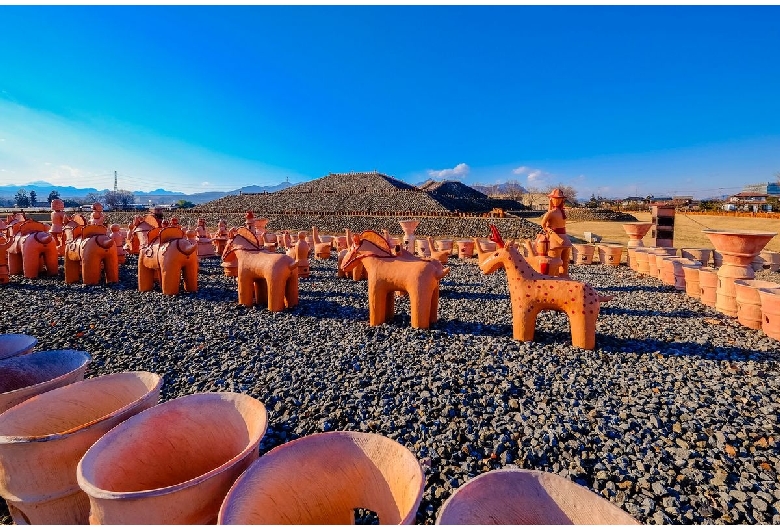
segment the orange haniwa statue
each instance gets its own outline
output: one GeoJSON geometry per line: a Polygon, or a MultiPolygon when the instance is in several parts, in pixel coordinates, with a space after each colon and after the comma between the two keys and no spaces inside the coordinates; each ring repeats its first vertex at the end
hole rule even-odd
{"type": "Polygon", "coordinates": [[[52,211],[51,216],[51,227],[49,231],[55,239],[58,250],[58,255],[63,257],[64,253],[63,225],[64,226],[68,219],[64,212],[64,202],[60,199],[55,199],[51,201],[51,207],[52,211]]]}
{"type": "Polygon", "coordinates": [[[14,237],[8,250],[8,256],[9,274],[14,275],[23,273],[26,278],[35,279],[44,268],[48,276],[56,276],[58,272],[58,254],[55,240],[52,235],[48,233],[48,227],[42,223],[32,220],[14,222],[13,229],[14,237]]]}
{"type": "Polygon", "coordinates": [[[177,227],[154,228],[149,233],[149,245],[141,248],[138,263],[138,279],[139,291],[143,292],[153,290],[156,272],[159,271],[162,292],[167,295],[175,295],[179,293],[181,276],[183,276],[185,292],[197,292],[198,268],[197,244],[189,242],[181,228],[177,227]]]}
{"type": "Polygon", "coordinates": [[[6,237],[4,230],[5,226],[4,221],[0,220],[0,284],[4,284],[9,283],[10,279],[9,277],[8,256],[7,252],[13,240],[10,238],[6,237]]]}
{"type": "Polygon", "coordinates": [[[431,258],[439,261],[443,264],[447,264],[450,253],[450,250],[446,250],[444,249],[440,250],[436,250],[436,246],[434,241],[432,237],[428,235],[427,240],[430,254],[431,258]]]}
{"type": "Polygon", "coordinates": [[[320,238],[317,226],[312,226],[312,236],[314,245],[314,257],[321,259],[326,259],[330,258],[330,253],[332,246],[330,240],[326,243],[320,238]]]}
{"type": "Polygon", "coordinates": [[[346,273],[360,263],[365,267],[368,278],[368,290],[370,325],[375,326],[387,322],[393,317],[395,291],[401,291],[409,294],[412,328],[428,329],[438,318],[439,281],[449,273],[449,268],[444,268],[439,261],[422,259],[402,249],[398,255],[393,254],[386,240],[379,234],[373,231],[365,231],[359,236],[355,236],[355,244],[348,252],[344,259],[343,268],[346,273]]]}
{"type": "Polygon", "coordinates": [[[298,234],[298,241],[287,251],[287,255],[296,260],[298,264],[298,274],[299,278],[306,278],[310,276],[310,264],[309,260],[310,246],[306,241],[306,232],[301,230],[298,234]]]}
{"type": "MultiPolygon", "coordinates": [[[[342,250],[337,253],[337,277],[343,278],[350,277],[355,281],[358,281],[367,279],[365,268],[358,260],[348,274],[343,268],[343,264],[345,263],[345,258],[350,251],[355,248],[356,244],[349,228],[345,229],[346,234],[345,238],[350,244],[342,250]]],[[[357,244],[359,244],[359,237],[357,240],[357,244]]]]}
{"type": "Polygon", "coordinates": [[[220,256],[223,254],[226,243],[227,245],[228,235],[228,230],[226,221],[223,218],[218,221],[217,231],[212,234],[212,242],[215,248],[216,254],[220,256]]]}
{"type": "Polygon", "coordinates": [[[197,222],[196,232],[197,232],[198,253],[199,257],[212,257],[216,255],[212,241],[207,230],[205,218],[199,218],[197,222]]]}
{"type": "Polygon", "coordinates": [[[118,264],[124,264],[126,261],[126,252],[124,247],[126,239],[125,235],[123,234],[119,225],[117,224],[112,224],[110,227],[111,232],[110,237],[114,241],[116,248],[118,260],[118,264]]]}
{"type": "Polygon", "coordinates": [[[103,208],[102,204],[96,202],[92,206],[92,212],[89,223],[91,225],[97,225],[104,226],[105,222],[105,215],[103,212],[103,208]]]}
{"type": "Polygon", "coordinates": [[[547,256],[555,258],[560,258],[562,262],[561,268],[559,274],[554,274],[556,271],[551,270],[551,274],[558,276],[568,277],[569,262],[571,257],[572,242],[566,233],[566,214],[564,208],[566,198],[561,189],[555,188],[549,195],[550,198],[548,211],[542,218],[540,224],[545,231],[549,242],[549,246],[547,256]]]}
{"type": "Polygon", "coordinates": [[[238,303],[249,307],[262,304],[267,306],[269,311],[282,311],[286,307],[290,308],[296,306],[299,300],[298,277],[298,267],[295,259],[287,255],[268,251],[257,237],[247,229],[242,227],[227,246],[222,258],[226,261],[236,258],[238,262],[237,278],[238,290],[238,303]]]}
{"type": "Polygon", "coordinates": [[[479,265],[484,274],[490,274],[501,268],[505,268],[509,286],[513,319],[513,338],[523,341],[533,341],[536,319],[539,312],[545,310],[552,310],[566,313],[569,319],[573,346],[591,350],[595,348],[595,328],[601,302],[612,298],[599,296],[595,289],[586,283],[542,275],[534,270],[515,247],[511,245],[507,246],[497,242],[497,250],[492,253],[485,252],[477,242],[479,265]]]}
{"type": "Polygon", "coordinates": [[[106,284],[119,282],[118,257],[114,240],[106,234],[105,227],[101,225],[92,225],[84,226],[84,218],[80,215],[75,215],[72,221],[79,225],[73,229],[73,239],[67,243],[64,258],[65,283],[74,283],[82,279],[85,285],[97,285],[100,281],[103,270],[105,271],[106,284]]]}

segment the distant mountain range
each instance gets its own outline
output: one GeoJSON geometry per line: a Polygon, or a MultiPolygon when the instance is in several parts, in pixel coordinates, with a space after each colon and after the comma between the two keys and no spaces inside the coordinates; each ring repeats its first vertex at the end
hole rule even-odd
{"type": "MultiPolygon", "coordinates": [[[[205,192],[190,194],[159,189],[148,192],[134,191],[136,203],[146,204],[150,201],[155,204],[171,204],[183,199],[195,204],[199,204],[215,200],[228,195],[236,195],[240,193],[253,193],[272,192],[287,188],[292,185],[286,181],[276,185],[268,186],[246,186],[235,190],[223,192],[205,192]]],[[[45,201],[51,191],[56,190],[62,199],[81,199],[91,193],[101,194],[111,190],[98,190],[94,188],[78,188],[70,186],[57,186],[44,181],[37,181],[24,185],[8,185],[0,186],[0,199],[13,200],[16,194],[20,189],[24,189],[29,196],[30,191],[35,191],[38,203],[45,201]]]]}

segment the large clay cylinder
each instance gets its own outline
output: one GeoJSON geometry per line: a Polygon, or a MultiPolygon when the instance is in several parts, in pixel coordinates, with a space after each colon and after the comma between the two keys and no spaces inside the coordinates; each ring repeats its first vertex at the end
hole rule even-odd
{"type": "Polygon", "coordinates": [[[627,247],[627,264],[632,270],[636,271],[636,252],[635,247],[627,247]]]}
{"type": "Polygon", "coordinates": [[[454,492],[441,508],[436,524],[443,525],[628,525],[639,524],[633,517],[588,489],[555,474],[541,471],[520,469],[499,469],[482,474],[470,480],[454,492]]]}
{"type": "Polygon", "coordinates": [[[267,427],[267,413],[263,404],[247,395],[227,392],[193,394],[172,400],[137,414],[107,433],[88,450],[78,465],[77,476],[79,485],[90,498],[91,510],[90,524],[208,524],[215,523],[221,502],[236,479],[258,456],[258,445],[267,427]]]}
{"type": "Polygon", "coordinates": [[[720,267],[718,271],[718,281],[716,309],[725,315],[731,317],[737,317],[737,309],[735,280],[740,279],[753,279],[753,272],[750,265],[742,266],[726,264],[720,267]]]}
{"type": "Polygon", "coordinates": [[[461,259],[472,258],[474,253],[474,240],[457,240],[458,248],[458,257],[461,259]]]}
{"type": "Polygon", "coordinates": [[[655,278],[661,279],[661,271],[660,269],[662,260],[657,258],[658,256],[663,257],[676,257],[676,248],[670,247],[651,247],[650,254],[654,254],[656,258],[649,256],[648,260],[649,274],[655,278]]]}
{"type": "Polygon", "coordinates": [[[0,360],[28,353],[37,345],[37,339],[31,336],[22,334],[4,334],[0,336],[0,360]]]}
{"type": "Polygon", "coordinates": [[[83,379],[85,370],[91,359],[90,355],[86,352],[73,350],[42,351],[14,357],[0,361],[0,413],[36,395],[83,379]]]}
{"type": "Polygon", "coordinates": [[[611,244],[599,244],[598,247],[599,260],[601,264],[615,266],[619,266],[621,260],[623,249],[623,245],[611,244]]]}
{"type": "Polygon", "coordinates": [[[770,289],[764,288],[758,288],[759,294],[761,300],[762,322],[762,331],[768,336],[776,340],[780,340],[780,289],[774,288],[770,289]]]}
{"type": "Polygon", "coordinates": [[[701,302],[705,305],[711,307],[715,307],[717,298],[718,278],[718,272],[716,269],[707,267],[701,267],[698,274],[699,278],[700,296],[701,302]]]}
{"type": "Polygon", "coordinates": [[[79,461],[93,443],[111,429],[134,414],[157,404],[162,378],[156,374],[145,372],[113,374],[81,381],[49,391],[29,399],[0,415],[0,493],[7,501],[11,515],[17,524],[88,524],[90,501],[76,481],[76,468],[79,461]]]}
{"type": "Polygon", "coordinates": [[[486,239],[479,239],[480,245],[482,249],[486,252],[495,252],[497,247],[496,243],[490,240],[486,239]]]}
{"type": "Polygon", "coordinates": [[[415,239],[415,250],[417,255],[426,257],[430,257],[431,253],[430,245],[426,239],[415,239]]]}
{"type": "Polygon", "coordinates": [[[699,280],[699,271],[701,266],[698,262],[691,260],[691,264],[685,265],[683,267],[683,271],[685,282],[685,286],[686,294],[696,299],[700,299],[701,295],[699,280]]]}
{"type": "Polygon", "coordinates": [[[636,272],[647,275],[649,272],[649,260],[650,248],[646,247],[635,247],[634,254],[636,262],[636,272]]]}
{"type": "Polygon", "coordinates": [[[778,272],[780,269],[780,253],[772,251],[768,251],[764,250],[759,254],[764,261],[764,267],[769,269],[772,272],[778,272]]]}
{"type": "Polygon", "coordinates": [[[753,280],[739,279],[734,281],[737,309],[737,320],[743,325],[752,329],[762,329],[762,308],[760,295],[758,289],[763,288],[771,289],[780,288],[780,284],[773,282],[758,280],[753,280]]]}
{"type": "Polygon", "coordinates": [[[713,264],[715,268],[718,268],[722,266],[723,262],[723,257],[721,253],[716,250],[712,250],[712,254],[713,264]]]}
{"type": "Polygon", "coordinates": [[[675,289],[681,291],[686,290],[686,286],[685,267],[700,267],[699,262],[685,258],[665,258],[664,263],[670,262],[673,270],[674,284],[675,289]]]}
{"type": "Polygon", "coordinates": [[[589,244],[582,244],[576,243],[572,245],[572,257],[574,264],[581,265],[588,265],[592,264],[593,256],[595,252],[595,245],[589,244]]]}
{"type": "Polygon", "coordinates": [[[659,271],[658,266],[656,262],[658,255],[654,252],[651,251],[647,253],[648,269],[647,274],[655,278],[659,278],[659,271]]]}
{"type": "Polygon", "coordinates": [[[441,239],[436,241],[437,250],[442,251],[449,251],[452,255],[453,245],[453,240],[449,239],[441,239]]]}
{"type": "Polygon", "coordinates": [[[656,264],[658,265],[659,273],[659,279],[666,285],[675,286],[674,262],[672,260],[679,259],[674,257],[656,255],[656,264]]]}
{"type": "Polygon", "coordinates": [[[391,439],[376,434],[353,432],[327,432],[304,437],[275,448],[251,465],[230,490],[220,510],[219,524],[253,525],[257,524],[286,525],[355,524],[355,509],[362,508],[375,512],[381,525],[413,524],[422,497],[425,480],[420,464],[409,450],[391,439]]]}
{"type": "Polygon", "coordinates": [[[711,254],[713,249],[697,248],[681,248],[681,257],[693,260],[698,261],[704,266],[709,266],[711,254]]]}

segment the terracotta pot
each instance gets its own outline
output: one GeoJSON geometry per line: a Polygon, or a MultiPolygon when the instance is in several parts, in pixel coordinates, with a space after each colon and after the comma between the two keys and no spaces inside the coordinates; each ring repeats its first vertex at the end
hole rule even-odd
{"type": "Polygon", "coordinates": [[[737,319],[743,325],[752,329],[762,329],[762,307],[760,295],[758,289],[763,288],[771,289],[780,288],[780,284],[773,282],[757,280],[746,280],[736,279],[734,283],[736,295],[737,313],[737,319]]]}
{"type": "Polygon", "coordinates": [[[703,230],[722,257],[723,263],[718,272],[719,281],[717,293],[716,309],[726,315],[732,317],[737,317],[736,295],[734,283],[735,279],[754,279],[754,272],[750,264],[764,247],[776,234],[771,232],[703,230]]]}
{"type": "Polygon", "coordinates": [[[681,258],[665,257],[662,262],[667,268],[671,267],[671,271],[673,283],[670,285],[674,285],[675,289],[681,291],[686,290],[686,281],[684,269],[686,267],[700,267],[699,262],[685,258],[681,258]]]}
{"type": "Polygon", "coordinates": [[[713,249],[695,248],[681,248],[681,257],[693,260],[698,261],[704,266],[709,266],[712,250],[713,249]]]}
{"type": "Polygon", "coordinates": [[[699,271],[701,267],[698,261],[690,260],[692,264],[685,264],[682,268],[684,276],[686,294],[698,300],[701,296],[699,280],[699,271]]]}
{"type": "Polygon", "coordinates": [[[0,413],[36,395],[83,379],[85,370],[91,359],[90,355],[86,352],[73,350],[53,350],[49,351],[41,351],[6,359],[0,362],[0,413]]]}
{"type": "Polygon", "coordinates": [[[595,250],[595,245],[589,244],[573,244],[572,249],[572,258],[574,263],[580,265],[588,265],[592,264],[592,261],[595,250]]]}
{"type": "Polygon", "coordinates": [[[474,240],[457,240],[458,250],[458,258],[463,259],[472,258],[474,254],[474,240]]]}
{"type": "Polygon", "coordinates": [[[635,222],[633,223],[626,223],[622,225],[624,230],[630,238],[627,245],[630,248],[644,247],[642,239],[647,233],[653,225],[651,223],[635,222]]]}
{"type": "Polygon", "coordinates": [[[635,269],[637,273],[644,274],[649,274],[649,259],[650,249],[645,247],[636,247],[634,250],[635,262],[635,269]]]}
{"type": "Polygon", "coordinates": [[[712,250],[712,262],[714,267],[717,268],[721,267],[723,263],[723,257],[722,253],[717,251],[718,250],[712,250]]]}
{"type": "Polygon", "coordinates": [[[454,241],[451,239],[441,239],[437,241],[437,249],[441,251],[449,250],[452,255],[454,245],[454,241]]]}
{"type": "Polygon", "coordinates": [[[87,524],[89,515],[89,499],[76,482],[76,469],[78,462],[93,443],[111,429],[134,414],[157,404],[162,378],[146,371],[114,374],[82,381],[49,391],[31,398],[0,415],[0,494],[6,499],[11,514],[17,524],[87,524]]]}
{"type": "Polygon", "coordinates": [[[519,469],[501,469],[485,473],[469,481],[454,492],[441,508],[436,524],[441,525],[582,525],[639,524],[633,517],[591,491],[555,474],[539,471],[519,469]]]}
{"type": "Polygon", "coordinates": [[[762,322],[762,331],[768,336],[776,340],[780,340],[780,289],[776,288],[758,288],[759,295],[761,300],[762,322]]]}
{"type": "Polygon", "coordinates": [[[172,400],[142,412],[111,430],[91,447],[78,464],[77,475],[79,485],[89,497],[91,506],[90,524],[207,524],[215,522],[222,499],[238,476],[258,457],[258,445],[267,427],[267,413],[262,403],[246,395],[226,392],[193,394],[172,400]]]}
{"type": "Polygon", "coordinates": [[[666,285],[675,286],[676,281],[675,278],[674,261],[671,260],[681,259],[668,256],[662,256],[656,255],[656,262],[659,272],[659,279],[666,285]]]}
{"type": "Polygon", "coordinates": [[[380,524],[413,524],[422,495],[425,481],[424,474],[415,456],[407,449],[391,439],[375,434],[352,432],[329,432],[304,437],[275,448],[251,465],[230,490],[220,509],[219,524],[287,524],[302,525],[325,524],[354,524],[355,508],[369,509],[377,514],[380,524]]]}
{"type": "Polygon", "coordinates": [[[600,263],[613,266],[619,266],[624,248],[622,245],[612,244],[599,244],[598,247],[599,259],[600,263]]]}
{"type": "Polygon", "coordinates": [[[4,334],[0,336],[0,360],[28,353],[37,345],[37,339],[31,336],[22,334],[4,334]]]}
{"type": "Polygon", "coordinates": [[[409,252],[413,254],[415,250],[415,231],[421,220],[412,219],[410,220],[405,220],[399,221],[399,225],[400,224],[404,233],[404,237],[403,244],[404,248],[409,252]]]}
{"type": "Polygon", "coordinates": [[[663,258],[672,257],[676,257],[676,248],[670,247],[654,247],[650,249],[650,254],[648,257],[648,266],[650,275],[655,278],[661,279],[661,266],[663,258]],[[654,254],[655,258],[651,256],[649,256],[654,254]]]}
{"type": "Polygon", "coordinates": [[[709,267],[700,267],[698,276],[700,291],[700,298],[703,304],[715,308],[717,300],[717,293],[718,281],[717,270],[709,267]]]}

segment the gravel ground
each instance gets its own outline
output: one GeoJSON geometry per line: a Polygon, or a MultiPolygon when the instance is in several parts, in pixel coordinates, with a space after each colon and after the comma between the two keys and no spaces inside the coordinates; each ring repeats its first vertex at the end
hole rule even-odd
{"type": "MultiPolygon", "coordinates": [[[[331,430],[354,430],[381,433],[398,441],[417,454],[428,477],[417,521],[432,524],[443,501],[463,482],[488,470],[513,466],[555,472],[593,490],[645,523],[780,523],[780,439],[777,396],[780,389],[780,343],[731,320],[655,279],[640,276],[626,267],[572,266],[571,275],[616,298],[602,307],[594,352],[572,348],[564,314],[541,313],[534,343],[521,343],[511,339],[511,317],[505,273],[483,276],[473,261],[450,260],[451,274],[441,282],[440,321],[429,330],[410,329],[407,299],[401,299],[392,324],[369,328],[366,283],[335,278],[335,260],[312,261],[312,278],[301,280],[299,307],[280,313],[238,306],[234,279],[223,277],[218,259],[202,261],[198,293],[172,297],[136,291],[135,261],[132,257],[120,269],[121,283],[116,287],[65,285],[60,278],[29,280],[16,277],[0,289],[5,300],[0,333],[27,333],[39,338],[38,350],[69,348],[88,350],[94,356],[87,377],[127,370],[148,370],[164,375],[163,401],[194,392],[227,390],[247,393],[267,404],[270,427],[261,444],[261,454],[282,443],[309,434],[331,430]]],[[[0,502],[0,518],[9,523],[5,506],[0,502]]],[[[759,277],[780,281],[777,274],[761,273],[759,277]]]]}

